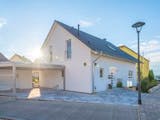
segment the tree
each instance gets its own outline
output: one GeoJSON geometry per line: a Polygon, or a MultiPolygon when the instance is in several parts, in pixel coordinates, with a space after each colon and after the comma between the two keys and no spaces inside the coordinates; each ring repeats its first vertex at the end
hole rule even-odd
{"type": "Polygon", "coordinates": [[[149,70],[149,74],[148,77],[150,81],[154,80],[154,75],[153,70],[149,70]]]}

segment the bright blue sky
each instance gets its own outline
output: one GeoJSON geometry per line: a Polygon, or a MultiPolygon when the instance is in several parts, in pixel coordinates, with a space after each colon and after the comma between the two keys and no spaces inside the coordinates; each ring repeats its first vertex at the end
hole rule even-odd
{"type": "Polygon", "coordinates": [[[159,12],[160,10],[160,1],[158,0],[108,0],[25,0],[1,0],[0,3],[0,51],[8,57],[12,56],[15,53],[21,54],[33,59],[33,53],[39,49],[43,42],[54,20],[56,19],[69,25],[76,27],[79,22],[81,25],[81,30],[85,31],[101,38],[105,38],[109,41],[116,45],[124,44],[130,47],[134,50],[136,50],[136,34],[135,30],[131,28],[132,24],[137,21],[145,21],[146,23],[142,31],[141,36],[141,47],[145,57],[150,59],[151,63],[151,68],[155,68],[154,69],[155,74],[160,74],[160,16],[159,12]]]}

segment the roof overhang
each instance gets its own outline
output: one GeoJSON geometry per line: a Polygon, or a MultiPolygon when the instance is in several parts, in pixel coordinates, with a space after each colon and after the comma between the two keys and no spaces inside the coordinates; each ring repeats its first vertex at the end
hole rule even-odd
{"type": "Polygon", "coordinates": [[[27,69],[42,70],[48,69],[53,70],[53,69],[56,70],[54,69],[59,70],[64,70],[65,68],[65,66],[63,65],[47,64],[43,64],[31,63],[32,64],[28,63],[23,63],[9,62],[0,62],[0,68],[7,68],[15,66],[17,69],[27,69]]]}
{"type": "Polygon", "coordinates": [[[137,62],[126,59],[118,57],[116,57],[109,55],[99,52],[93,50],[90,52],[96,55],[100,55],[105,57],[109,57],[109,58],[118,60],[131,63],[137,63],[137,62]]]}

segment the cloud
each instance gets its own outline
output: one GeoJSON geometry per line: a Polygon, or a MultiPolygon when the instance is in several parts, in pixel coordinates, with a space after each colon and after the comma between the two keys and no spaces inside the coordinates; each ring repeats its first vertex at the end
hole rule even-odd
{"type": "Polygon", "coordinates": [[[88,27],[93,26],[93,22],[84,20],[80,20],[79,23],[82,27],[88,27]]]}
{"type": "MultiPolygon", "coordinates": [[[[155,37],[158,39],[147,40],[149,41],[144,41],[140,43],[140,47],[141,55],[148,59],[149,59],[150,63],[150,69],[153,69],[155,74],[158,75],[159,75],[160,71],[160,39],[159,41],[158,37],[155,37]]],[[[132,45],[131,48],[132,49],[136,51],[137,51],[137,43],[136,43],[132,45]]]]}
{"type": "MultiPolygon", "coordinates": [[[[145,57],[149,59],[150,59],[151,62],[160,62],[160,41],[155,39],[147,41],[144,41],[140,43],[140,47],[141,55],[145,54],[144,55],[145,57]]],[[[137,45],[135,44],[130,47],[136,51],[137,51],[137,45]]]]}
{"type": "Polygon", "coordinates": [[[101,17],[96,17],[98,18],[90,19],[86,18],[85,20],[83,19],[79,21],[79,23],[81,26],[82,27],[91,27],[92,26],[100,23],[102,19],[101,17]]]}
{"type": "Polygon", "coordinates": [[[157,40],[149,40],[151,41],[143,42],[141,44],[141,51],[143,51],[147,53],[151,53],[158,52],[159,51],[160,53],[160,42],[157,40]]]}
{"type": "Polygon", "coordinates": [[[7,23],[6,19],[2,18],[0,18],[0,28],[2,28],[6,23],[7,25],[7,23]]]}

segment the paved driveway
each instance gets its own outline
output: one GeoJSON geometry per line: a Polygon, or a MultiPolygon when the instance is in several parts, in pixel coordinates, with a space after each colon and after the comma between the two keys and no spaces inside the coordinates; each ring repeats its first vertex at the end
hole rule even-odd
{"type": "MultiPolygon", "coordinates": [[[[137,105],[137,92],[135,91],[128,90],[121,88],[115,88],[111,90],[107,90],[107,91],[94,94],[86,94],[73,92],[63,91],[57,91],[49,89],[41,89],[37,88],[35,89],[34,89],[26,91],[21,91],[17,93],[17,97],[20,98],[26,99],[31,99],[48,100],[57,100],[62,101],[79,102],[97,103],[112,104],[116,104],[133,105],[137,105]]],[[[143,96],[145,95],[143,94],[142,94],[143,96]]]]}
{"type": "Polygon", "coordinates": [[[29,100],[15,100],[7,102],[3,101],[0,104],[0,116],[7,116],[11,118],[15,118],[21,120],[69,120],[138,120],[138,110],[136,106],[128,106],[116,105],[96,104],[83,103],[71,102],[50,101],[45,101],[29,100]]]}

